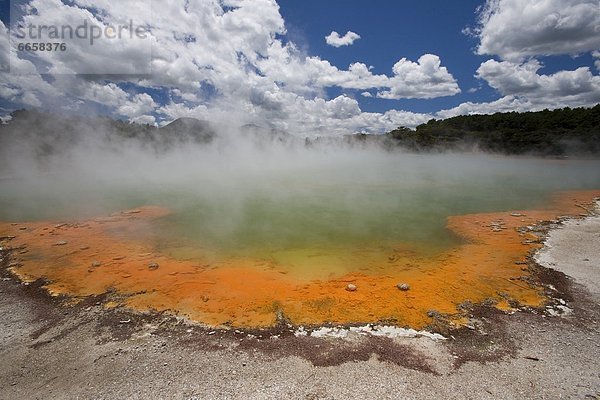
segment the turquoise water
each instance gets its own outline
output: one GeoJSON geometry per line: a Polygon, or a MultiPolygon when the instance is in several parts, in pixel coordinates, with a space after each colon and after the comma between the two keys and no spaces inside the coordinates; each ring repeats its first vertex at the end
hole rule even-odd
{"type": "Polygon", "coordinates": [[[551,193],[563,190],[600,189],[600,160],[552,160],[496,157],[476,155],[412,155],[357,151],[349,154],[326,153],[306,156],[295,154],[289,157],[271,156],[241,160],[218,158],[165,163],[159,159],[130,170],[97,169],[93,175],[89,169],[2,179],[0,198],[0,219],[14,221],[43,219],[68,220],[104,215],[115,211],[147,205],[158,205],[170,208],[174,212],[150,227],[148,234],[159,247],[170,249],[196,248],[200,252],[221,255],[256,255],[266,258],[280,252],[322,248],[357,248],[365,246],[392,246],[396,243],[408,243],[434,250],[447,248],[458,241],[444,228],[447,215],[532,208],[543,204],[551,193]]]}

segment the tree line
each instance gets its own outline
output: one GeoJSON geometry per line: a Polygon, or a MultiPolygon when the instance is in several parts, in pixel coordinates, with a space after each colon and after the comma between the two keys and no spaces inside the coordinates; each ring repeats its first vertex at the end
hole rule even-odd
{"type": "Polygon", "coordinates": [[[386,133],[385,137],[394,144],[418,151],[444,150],[448,149],[467,150],[475,148],[490,152],[508,154],[565,155],[600,155],[600,104],[590,108],[566,108],[551,110],[546,109],[538,112],[511,112],[488,115],[463,115],[441,120],[433,119],[424,124],[418,125],[414,131],[403,126],[386,133]]]}

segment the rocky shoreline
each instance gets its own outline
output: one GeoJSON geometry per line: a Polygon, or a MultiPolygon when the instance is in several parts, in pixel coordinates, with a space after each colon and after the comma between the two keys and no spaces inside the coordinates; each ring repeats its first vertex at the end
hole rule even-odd
{"type": "MultiPolygon", "coordinates": [[[[212,329],[166,314],[136,313],[121,308],[106,309],[101,295],[72,305],[66,297],[51,297],[43,288],[44,282],[21,283],[8,271],[12,252],[3,244],[0,295],[0,399],[47,398],[356,398],[364,397],[403,398],[555,398],[559,397],[594,398],[600,396],[600,363],[595,356],[600,350],[598,294],[561,272],[539,266],[532,254],[524,268],[532,268],[532,276],[544,285],[551,300],[547,307],[525,310],[509,315],[489,305],[465,304],[463,311],[469,322],[460,328],[445,326],[442,319],[431,329],[444,335],[449,340],[433,340],[421,335],[388,337],[365,334],[356,327],[328,327],[330,331],[346,329],[344,337],[312,334],[323,327],[305,328],[305,335],[282,319],[276,327],[256,330],[212,329]]],[[[545,241],[563,221],[533,227],[545,241]]],[[[591,234],[586,248],[598,248],[600,239],[591,234]]],[[[600,233],[599,217],[591,217],[582,221],[596,221],[592,232],[600,233]]],[[[575,223],[567,222],[560,231],[567,236],[575,223]]],[[[563,259],[556,259],[554,267],[567,270],[563,259]]],[[[600,260],[586,257],[591,265],[600,265],[600,260]]]]}

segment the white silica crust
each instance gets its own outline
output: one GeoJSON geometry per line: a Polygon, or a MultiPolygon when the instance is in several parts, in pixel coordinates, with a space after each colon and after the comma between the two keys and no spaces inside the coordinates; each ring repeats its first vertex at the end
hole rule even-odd
{"type": "Polygon", "coordinates": [[[346,328],[340,327],[323,327],[309,332],[302,327],[298,328],[295,333],[296,337],[305,336],[309,336],[319,338],[346,338],[353,334],[368,336],[372,336],[394,338],[405,337],[403,338],[426,337],[435,340],[446,340],[445,337],[439,334],[426,331],[419,331],[412,329],[402,328],[384,325],[378,325],[374,326],[368,325],[363,326],[346,328]]]}
{"type": "Polygon", "coordinates": [[[584,285],[593,295],[600,295],[600,202],[597,202],[596,211],[597,216],[591,216],[582,220],[568,220],[559,228],[550,232],[541,250],[535,254],[534,258],[539,265],[562,272],[571,277],[578,283],[584,285]]]}

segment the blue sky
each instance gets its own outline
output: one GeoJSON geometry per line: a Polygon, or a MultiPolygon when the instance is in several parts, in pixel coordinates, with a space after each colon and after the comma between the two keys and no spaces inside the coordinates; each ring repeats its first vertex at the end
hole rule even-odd
{"type": "Polygon", "coordinates": [[[531,111],[549,108],[592,106],[600,102],[600,33],[597,28],[599,15],[598,0],[479,0],[402,2],[398,1],[234,0],[146,0],[111,2],[88,0],[17,0],[12,4],[27,5],[11,23],[25,25],[79,26],[82,22],[106,31],[126,20],[148,29],[145,37],[114,39],[102,36],[93,45],[75,38],[60,38],[67,46],[67,52],[18,52],[18,44],[32,39],[12,37],[6,1],[1,1],[0,63],[10,63],[10,73],[0,72],[0,116],[18,108],[36,108],[60,113],[99,114],[132,122],[162,125],[180,117],[192,117],[225,124],[255,123],[303,135],[338,134],[353,132],[381,133],[399,126],[414,127],[433,118],[512,111],[531,111]]]}
{"type": "MultiPolygon", "coordinates": [[[[308,53],[328,60],[340,68],[347,68],[351,62],[361,61],[372,67],[376,73],[389,74],[394,63],[403,56],[414,60],[426,52],[439,55],[443,63],[457,80],[462,92],[456,95],[432,99],[412,99],[390,100],[361,97],[352,92],[364,111],[383,112],[391,108],[399,108],[417,112],[431,113],[442,109],[454,107],[466,101],[483,102],[494,100],[501,97],[497,91],[475,77],[475,72],[481,63],[491,57],[475,54],[478,39],[463,33],[464,28],[476,26],[476,9],[485,2],[478,0],[444,1],[420,1],[416,2],[377,0],[371,2],[334,0],[323,1],[315,0],[278,0],[291,39],[300,44],[308,53]],[[326,44],[324,37],[334,30],[343,35],[347,31],[357,32],[361,37],[353,45],[336,48],[326,44]],[[478,89],[473,93],[469,93],[469,89],[478,89]]],[[[589,52],[578,56],[558,55],[539,57],[545,67],[540,71],[547,74],[583,66],[593,67],[593,60],[589,52]]],[[[338,95],[341,90],[331,89],[331,95],[338,95]]]]}
{"type": "MultiPolygon", "coordinates": [[[[457,2],[437,1],[407,2],[378,0],[367,3],[360,1],[309,1],[280,0],[279,4],[292,39],[303,44],[307,52],[329,60],[340,68],[347,68],[351,62],[361,61],[372,67],[375,73],[389,74],[394,63],[403,57],[413,60],[426,53],[437,54],[457,79],[462,88],[478,87],[479,83],[474,77],[474,73],[484,57],[478,56],[472,52],[477,40],[462,33],[464,27],[475,24],[475,8],[483,2],[467,0],[457,2]],[[324,37],[334,30],[343,34],[350,30],[362,36],[353,45],[337,48],[327,45],[324,37]]],[[[406,100],[392,101],[373,98],[361,99],[361,108],[370,111],[382,112],[393,106],[420,112],[431,112],[456,105],[467,99],[488,100],[494,91],[486,90],[486,94],[466,95],[466,89],[462,94],[429,100],[406,100]]]]}

